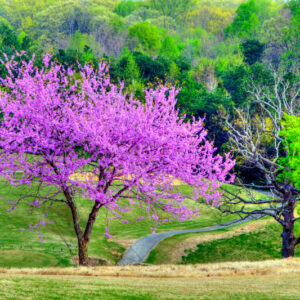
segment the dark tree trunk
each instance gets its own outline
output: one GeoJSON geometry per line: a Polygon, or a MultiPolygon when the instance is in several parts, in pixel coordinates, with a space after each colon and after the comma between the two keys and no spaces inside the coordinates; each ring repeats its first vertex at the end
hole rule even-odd
{"type": "Polygon", "coordinates": [[[78,242],[78,251],[79,265],[84,266],[88,266],[88,244],[81,238],[77,236],[78,242]]]}
{"type": "Polygon", "coordinates": [[[81,233],[77,234],[76,226],[74,226],[76,235],[78,240],[78,249],[79,265],[83,266],[87,266],[88,264],[88,248],[90,240],[90,236],[92,231],[93,226],[95,222],[97,214],[101,206],[97,203],[96,202],[89,216],[86,226],[84,234],[83,235],[81,231],[79,232],[81,233]]]}
{"type": "Polygon", "coordinates": [[[285,192],[283,196],[283,214],[282,212],[283,218],[283,231],[281,235],[282,239],[282,257],[284,258],[293,257],[294,255],[294,251],[295,247],[298,243],[298,239],[295,238],[294,233],[294,225],[295,219],[294,214],[294,210],[297,202],[292,192],[292,188],[290,184],[288,184],[285,189],[285,192]]]}
{"type": "MultiPolygon", "coordinates": [[[[74,202],[72,194],[68,187],[64,187],[63,192],[66,198],[67,205],[70,207],[72,215],[74,229],[75,231],[78,243],[78,251],[79,265],[86,266],[88,265],[88,247],[90,239],[90,235],[97,216],[97,214],[102,205],[96,202],[95,203],[91,212],[88,219],[84,233],[82,231],[80,227],[77,207],[74,202]]],[[[51,161],[47,161],[53,168],[56,174],[59,174],[57,167],[51,161]]],[[[105,187],[105,193],[110,186],[111,182],[108,182],[105,187]]],[[[100,174],[99,181],[103,175],[104,170],[102,170],[100,174]]],[[[127,189],[128,187],[122,189],[119,193],[120,193],[127,189]]]]}
{"type": "MultiPolygon", "coordinates": [[[[90,231],[89,229],[88,239],[85,238],[86,234],[83,234],[83,233],[80,227],[78,213],[77,208],[73,201],[70,191],[66,190],[64,192],[69,207],[70,207],[72,215],[73,223],[74,228],[78,243],[78,251],[79,265],[86,266],[88,265],[88,248],[89,238],[91,231],[92,227],[92,225],[90,231]]],[[[87,226],[87,228],[90,223],[90,217],[92,213],[91,213],[89,217],[89,220],[87,226]]]]}
{"type": "Polygon", "coordinates": [[[296,243],[296,239],[294,235],[294,224],[292,223],[283,227],[283,231],[281,235],[282,237],[282,257],[284,258],[293,257],[294,255],[294,251],[296,243]]]}
{"type": "Polygon", "coordinates": [[[97,214],[102,205],[99,205],[99,203],[95,203],[93,208],[90,214],[89,215],[88,221],[86,225],[85,231],[82,238],[78,238],[78,236],[77,235],[78,241],[79,261],[79,265],[86,266],[88,265],[88,248],[90,240],[90,236],[97,216],[97,214]]]}
{"type": "Polygon", "coordinates": [[[79,265],[83,266],[87,266],[88,264],[88,248],[90,240],[90,236],[92,231],[93,226],[95,222],[97,214],[101,206],[99,203],[95,203],[91,212],[89,215],[88,221],[86,225],[85,232],[83,233],[80,228],[79,223],[77,209],[72,200],[69,205],[71,209],[73,218],[73,222],[76,235],[78,242],[78,251],[79,265]]]}

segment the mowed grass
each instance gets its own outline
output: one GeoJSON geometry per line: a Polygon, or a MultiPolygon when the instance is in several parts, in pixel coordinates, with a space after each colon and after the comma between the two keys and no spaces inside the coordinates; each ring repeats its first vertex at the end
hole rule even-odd
{"type": "Polygon", "coordinates": [[[122,299],[126,300],[133,299],[139,299],[143,300],[152,299],[256,299],[269,300],[280,299],[299,299],[300,294],[299,283],[297,279],[292,275],[286,276],[280,279],[273,276],[239,277],[233,278],[200,279],[202,280],[194,279],[142,278],[106,278],[48,276],[30,276],[12,275],[4,276],[0,275],[0,298],[5,299],[93,299],[122,299]]]}
{"type": "MultiPolygon", "coordinates": [[[[16,207],[14,211],[7,213],[11,205],[1,198],[0,203],[0,267],[35,267],[68,266],[72,266],[72,258],[77,255],[77,241],[74,232],[71,215],[68,207],[60,203],[56,203],[49,211],[47,219],[54,222],[54,224],[47,224],[41,228],[41,235],[45,242],[41,242],[37,234],[29,231],[21,231],[21,228],[28,229],[28,224],[37,224],[47,208],[32,209],[26,201],[22,202],[16,207]]],[[[145,208],[138,207],[126,214],[126,218],[133,224],[124,224],[117,220],[111,221],[109,225],[110,233],[115,237],[109,240],[103,236],[105,231],[107,210],[101,210],[92,232],[91,241],[89,248],[89,256],[102,259],[114,264],[120,260],[127,246],[135,240],[144,236],[151,234],[150,228],[154,225],[153,221],[147,217],[145,208]],[[137,223],[133,222],[140,216],[144,216],[144,220],[137,223]]],[[[186,202],[189,207],[194,208],[200,208],[200,216],[193,220],[183,222],[175,221],[164,224],[158,228],[157,232],[167,231],[181,229],[188,229],[206,227],[233,219],[234,216],[223,216],[214,208],[187,199],[186,202]]],[[[13,200],[27,193],[34,194],[35,189],[26,186],[18,188],[13,187],[3,180],[0,183],[0,196],[13,200]]],[[[88,218],[89,210],[92,204],[88,199],[76,199],[79,208],[80,218],[80,222],[83,226],[88,218]]],[[[177,188],[188,197],[192,191],[191,187],[184,185],[177,188]]],[[[165,213],[161,212],[161,216],[166,217],[165,213]]]]}
{"type": "Polygon", "coordinates": [[[300,260],[283,260],[249,263],[232,263],[178,266],[126,267],[109,267],[66,269],[62,268],[26,270],[0,270],[0,299],[7,299],[142,299],[262,299],[299,299],[300,293],[299,279],[300,273],[300,260]]]}
{"type": "MultiPolygon", "coordinates": [[[[247,225],[239,225],[231,228],[219,230],[211,233],[198,233],[178,235],[169,238],[161,242],[155,249],[151,251],[146,261],[147,263],[156,264],[164,264],[173,263],[192,264],[222,262],[231,261],[256,261],[281,258],[281,236],[282,226],[271,219],[267,219],[265,226],[263,220],[249,223],[257,226],[248,231],[243,232],[243,227],[247,227],[247,225]],[[178,250],[181,255],[177,256],[174,261],[174,255],[178,250]],[[201,235],[203,241],[197,244],[196,241],[201,239],[201,235]],[[234,228],[239,228],[235,234],[231,234],[237,229],[234,228]],[[261,221],[262,227],[258,226],[261,221]],[[181,247],[185,247],[183,252],[181,247]],[[193,239],[195,242],[193,246],[193,239]]],[[[300,236],[300,224],[295,223],[295,232],[296,236],[300,236]]],[[[300,247],[295,247],[295,256],[300,258],[300,247]]]]}

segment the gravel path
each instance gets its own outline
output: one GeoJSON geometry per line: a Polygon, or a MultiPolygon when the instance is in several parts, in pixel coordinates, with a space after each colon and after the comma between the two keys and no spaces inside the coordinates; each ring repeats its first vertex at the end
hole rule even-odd
{"type": "Polygon", "coordinates": [[[173,231],[160,233],[147,236],[136,241],[125,253],[122,259],[118,264],[120,266],[139,264],[143,263],[149,254],[152,249],[161,241],[167,238],[175,235],[188,233],[199,232],[207,232],[229,227],[235,225],[243,223],[252,220],[258,219],[262,217],[262,215],[253,215],[243,219],[239,219],[232,221],[212,226],[198,229],[182,230],[173,231]]]}

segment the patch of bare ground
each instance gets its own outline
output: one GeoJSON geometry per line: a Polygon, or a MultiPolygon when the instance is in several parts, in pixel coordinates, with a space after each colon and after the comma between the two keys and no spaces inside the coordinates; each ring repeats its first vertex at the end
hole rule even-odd
{"type": "Polygon", "coordinates": [[[39,275],[80,276],[120,277],[159,278],[188,278],[217,277],[247,276],[256,275],[276,275],[293,274],[296,276],[300,276],[300,258],[290,258],[288,259],[283,259],[254,262],[232,262],[209,264],[187,265],[167,265],[145,266],[124,266],[120,267],[112,266],[90,267],[66,268],[54,268],[32,269],[10,269],[0,268],[0,274],[39,275]]]}
{"type": "Polygon", "coordinates": [[[275,222],[271,219],[266,220],[261,220],[254,223],[243,225],[237,228],[234,228],[227,232],[210,232],[198,235],[194,234],[181,241],[176,242],[170,253],[168,257],[168,263],[173,264],[180,262],[182,260],[182,256],[186,255],[185,250],[190,248],[193,252],[197,249],[197,245],[204,242],[212,241],[220,239],[229,238],[242,234],[252,232],[256,232],[262,230],[268,223],[275,222]]]}
{"type": "MultiPolygon", "coordinates": [[[[95,174],[91,172],[80,172],[82,173],[77,172],[73,174],[70,177],[71,180],[84,181],[96,181],[98,180],[98,176],[95,174]]],[[[174,178],[172,184],[174,186],[186,185],[186,183],[181,180],[177,178],[174,178]]],[[[122,176],[121,175],[120,179],[124,179],[126,177],[122,176]]],[[[130,179],[132,176],[127,177],[130,179]]],[[[171,175],[170,178],[172,179],[171,175]]],[[[116,179],[118,179],[117,177],[116,179]]]]}

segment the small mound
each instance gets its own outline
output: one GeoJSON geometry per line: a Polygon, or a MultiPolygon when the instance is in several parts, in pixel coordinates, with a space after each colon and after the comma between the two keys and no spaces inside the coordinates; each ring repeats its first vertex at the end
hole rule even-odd
{"type": "MultiPolygon", "coordinates": [[[[88,265],[89,267],[102,266],[108,266],[110,265],[108,261],[103,259],[98,258],[88,257],[88,265]]],[[[72,260],[74,265],[78,265],[79,264],[79,260],[77,256],[75,257],[73,257],[72,260]]]]}

